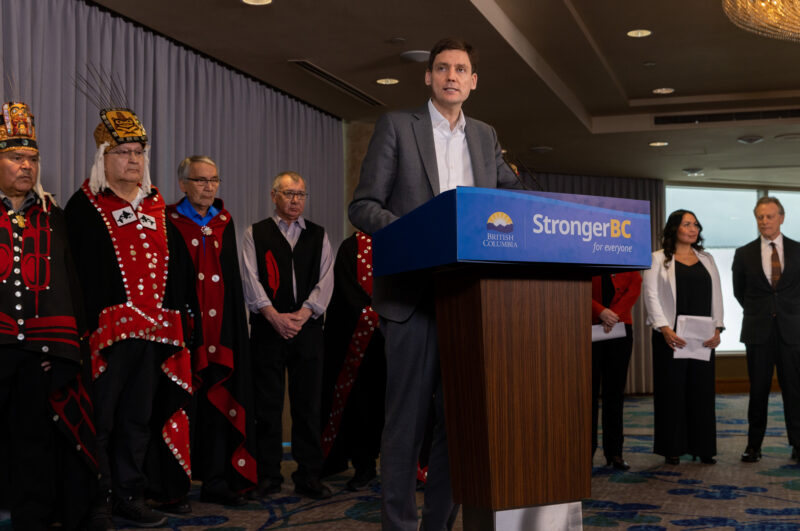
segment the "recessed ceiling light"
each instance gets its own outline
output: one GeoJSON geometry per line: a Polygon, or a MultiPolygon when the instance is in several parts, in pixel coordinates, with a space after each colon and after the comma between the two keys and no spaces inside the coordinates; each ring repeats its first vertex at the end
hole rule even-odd
{"type": "Polygon", "coordinates": [[[663,141],[653,141],[648,144],[651,147],[664,147],[669,145],[669,142],[663,141]]]}
{"type": "Polygon", "coordinates": [[[426,50],[409,50],[403,52],[400,54],[401,58],[411,61],[420,63],[427,62],[429,58],[430,52],[426,50]]]}
{"type": "Polygon", "coordinates": [[[399,80],[395,78],[381,78],[376,80],[376,83],[382,85],[394,85],[399,83],[399,80]]]}
{"type": "Polygon", "coordinates": [[[653,93],[659,95],[665,95],[672,94],[675,90],[674,88],[668,87],[662,87],[651,90],[653,93]]]}
{"type": "Polygon", "coordinates": [[[745,135],[737,138],[738,143],[749,144],[747,145],[759,143],[763,141],[763,137],[758,135],[745,135]]]}
{"type": "Polygon", "coordinates": [[[700,177],[704,176],[703,168],[685,168],[682,170],[686,175],[688,177],[700,177]]]}
{"type": "Polygon", "coordinates": [[[243,3],[250,5],[260,6],[261,5],[267,5],[272,3],[272,0],[242,0],[243,3]]]}
{"type": "Polygon", "coordinates": [[[653,33],[649,30],[645,29],[635,29],[627,32],[627,36],[634,38],[641,38],[650,36],[653,33]]]}

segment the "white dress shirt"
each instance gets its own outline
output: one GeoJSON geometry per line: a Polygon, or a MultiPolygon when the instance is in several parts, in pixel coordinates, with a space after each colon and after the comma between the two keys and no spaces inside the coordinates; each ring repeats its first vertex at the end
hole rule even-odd
{"type": "Polygon", "coordinates": [[[428,107],[431,118],[439,178],[440,193],[461,186],[474,186],[474,178],[471,164],[471,160],[465,134],[465,127],[466,121],[462,110],[455,127],[451,130],[449,121],[436,109],[431,100],[429,100],[428,107]]]}
{"type": "Polygon", "coordinates": [[[771,241],[762,236],[760,237],[761,241],[761,254],[763,271],[769,283],[772,284],[772,248],[770,243],[775,243],[781,266],[781,273],[784,269],[784,254],[783,237],[780,233],[775,239],[771,241]]]}
{"type": "MultiPolygon", "coordinates": [[[[260,309],[272,304],[259,279],[252,224],[245,231],[242,243],[242,266],[243,288],[246,305],[251,312],[260,313],[260,309]]],[[[319,280],[302,306],[311,309],[313,318],[318,318],[325,312],[333,291],[333,263],[331,246],[326,232],[323,239],[320,263],[320,275],[319,280]]],[[[305,225],[304,217],[300,216],[295,222],[289,224],[274,214],[272,218],[287,241],[293,249],[305,225]]],[[[295,271],[292,269],[293,293],[297,296],[295,271]]]]}

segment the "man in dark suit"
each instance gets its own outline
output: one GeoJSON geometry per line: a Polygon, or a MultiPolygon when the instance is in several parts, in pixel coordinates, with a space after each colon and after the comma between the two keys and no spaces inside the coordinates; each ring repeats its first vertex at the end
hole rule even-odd
{"type": "MultiPolygon", "coordinates": [[[[425,106],[410,112],[393,112],[379,118],[362,167],[360,180],[349,208],[350,221],[362,231],[372,234],[442,192],[460,186],[517,187],[516,177],[504,162],[494,129],[482,122],[465,117],[460,108],[477,84],[473,49],[468,43],[453,39],[443,39],[432,48],[424,82],[431,87],[431,98],[425,106]]],[[[458,510],[452,499],[438,352],[432,277],[428,271],[375,278],[372,304],[381,317],[380,325],[386,340],[387,373],[386,418],[381,447],[382,517],[384,530],[417,530],[417,507],[415,499],[416,465],[425,430],[430,404],[434,401],[436,417],[422,520],[422,529],[433,531],[452,527],[458,510]]]]}
{"type": "Polygon", "coordinates": [[[736,250],[732,267],[734,295],[742,307],[744,314],[740,339],[746,346],[750,391],[748,413],[749,426],[747,447],[740,459],[745,462],[757,462],[761,457],[761,444],[766,430],[768,399],[774,369],[776,365],[783,399],[787,432],[792,451],[792,459],[797,460],[800,446],[800,244],[782,235],[779,229],[784,220],[784,210],[779,200],[773,197],[763,197],[758,200],[754,211],[761,237],[736,250]]]}

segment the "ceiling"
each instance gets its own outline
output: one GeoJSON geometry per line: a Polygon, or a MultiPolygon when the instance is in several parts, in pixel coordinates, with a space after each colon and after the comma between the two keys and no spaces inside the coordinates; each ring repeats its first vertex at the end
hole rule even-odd
{"type": "Polygon", "coordinates": [[[99,0],[95,2],[347,121],[372,121],[387,110],[420,107],[429,93],[423,83],[424,65],[400,58],[401,51],[429,49],[438,38],[451,35],[465,38],[478,48],[478,87],[464,107],[466,114],[493,124],[510,156],[534,171],[573,174],[656,178],[697,183],[765,185],[778,188],[800,188],[800,44],[763,38],[735,27],[723,14],[720,0],[361,0],[277,0],[265,7],[246,6],[238,0],[99,0]],[[292,60],[305,60],[377,101],[370,105],[297,66],[292,60]],[[704,116],[700,121],[657,126],[654,118],[686,115],[704,116]],[[643,28],[653,31],[647,38],[627,38],[626,31],[643,28]],[[741,144],[736,138],[754,135],[764,138],[759,144],[741,144]],[[383,77],[398,78],[398,85],[380,86],[374,80],[383,77]],[[674,87],[672,95],[655,96],[653,88],[674,87]],[[702,168],[702,176],[687,177],[684,168],[702,168]],[[670,145],[658,148],[647,146],[650,141],[667,141],[670,145]],[[553,149],[543,154],[531,149],[542,145],[553,149]],[[797,112],[756,114],[773,110],[797,112]]]}

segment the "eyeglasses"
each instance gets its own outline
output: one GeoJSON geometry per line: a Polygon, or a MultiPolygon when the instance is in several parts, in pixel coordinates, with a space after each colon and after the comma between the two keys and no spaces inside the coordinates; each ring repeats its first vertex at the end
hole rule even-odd
{"type": "Polygon", "coordinates": [[[188,176],[185,180],[198,184],[203,187],[209,184],[213,186],[216,186],[220,184],[221,180],[217,177],[209,179],[203,178],[188,178],[188,176]]]}
{"type": "Polygon", "coordinates": [[[296,199],[300,201],[306,200],[309,194],[303,191],[281,190],[277,190],[275,191],[281,194],[288,200],[296,199]]]}
{"type": "Polygon", "coordinates": [[[140,158],[144,155],[144,151],[141,149],[126,149],[124,150],[120,150],[110,151],[105,154],[110,155],[119,155],[129,159],[132,154],[136,158],[140,158]]]}

